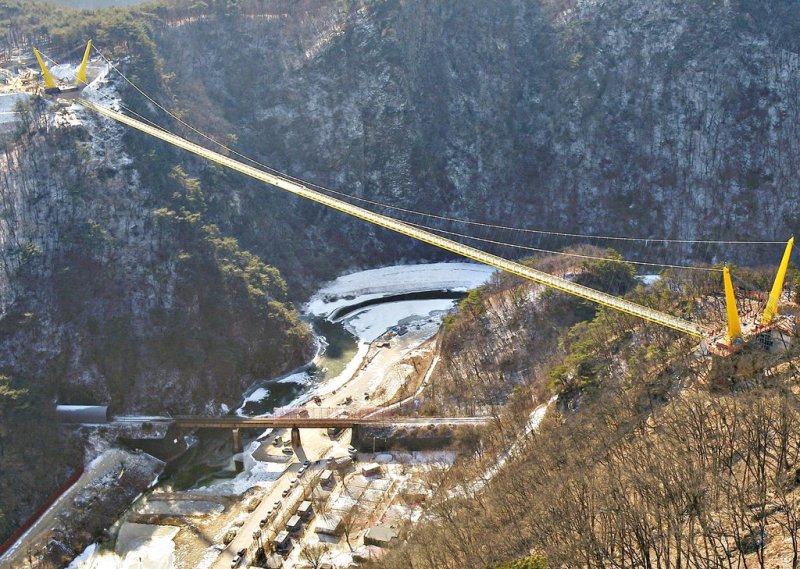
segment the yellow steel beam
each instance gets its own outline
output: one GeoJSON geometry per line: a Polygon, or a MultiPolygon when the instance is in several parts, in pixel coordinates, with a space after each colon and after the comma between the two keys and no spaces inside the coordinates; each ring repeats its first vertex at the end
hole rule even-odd
{"type": "Polygon", "coordinates": [[[34,53],[39,65],[43,75],[46,88],[56,88],[57,84],[55,80],[46,65],[39,50],[35,48],[33,48],[34,53]]]}
{"type": "Polygon", "coordinates": [[[764,312],[762,318],[762,325],[769,325],[778,313],[780,297],[783,290],[784,282],[790,259],[794,238],[791,237],[788,242],[781,262],[764,312]]]}
{"type": "Polygon", "coordinates": [[[741,326],[734,291],[732,284],[729,268],[727,266],[723,268],[723,275],[725,296],[727,317],[727,345],[732,346],[735,340],[741,337],[741,326]]]}
{"type": "Polygon", "coordinates": [[[92,42],[93,41],[89,40],[80,66],[77,73],[76,77],[76,81],[77,85],[82,86],[87,85],[87,78],[86,71],[90,54],[92,47],[92,42]]]}
{"type": "Polygon", "coordinates": [[[435,246],[555,289],[664,326],[697,337],[705,337],[706,331],[698,325],[673,316],[531,268],[521,264],[499,257],[412,226],[387,216],[381,215],[315,191],[285,178],[258,169],[215,152],[158,128],[149,125],[103,106],[78,98],[78,103],[107,117],[202,157],[246,175],[347,214],[435,246]]]}

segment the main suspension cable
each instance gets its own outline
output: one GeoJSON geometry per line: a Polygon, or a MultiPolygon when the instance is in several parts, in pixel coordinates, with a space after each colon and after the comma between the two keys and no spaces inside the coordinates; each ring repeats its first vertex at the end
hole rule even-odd
{"type": "Polygon", "coordinates": [[[625,263],[644,266],[690,270],[713,272],[722,272],[722,270],[714,267],[704,267],[692,265],[686,265],[655,263],[629,260],[624,258],[618,258],[606,257],[575,253],[566,251],[559,251],[527,246],[501,241],[493,240],[432,227],[407,221],[404,221],[409,225],[429,231],[441,234],[468,239],[490,244],[535,252],[581,258],[585,259],[625,263]]]}
{"type": "Polygon", "coordinates": [[[232,148],[201,131],[178,116],[149,95],[126,76],[93,44],[93,49],[106,61],[117,74],[150,102],[185,127],[223,149],[272,173],[324,192],[360,202],[405,213],[438,220],[490,228],[559,237],[634,242],[674,244],[744,245],[763,245],[784,244],[783,240],[723,240],[652,238],[587,234],[517,227],[478,221],[449,216],[445,216],[397,206],[331,189],[319,184],[300,179],[280,170],[273,168],[232,148]]]}
{"type": "MultiPolygon", "coordinates": [[[[573,257],[591,260],[626,263],[642,266],[691,270],[721,272],[721,269],[688,265],[683,265],[663,263],[655,263],[582,254],[528,246],[502,241],[489,239],[463,233],[455,232],[406,221],[409,225],[443,234],[500,246],[541,253],[573,257]]],[[[176,134],[146,118],[128,107],[118,100],[98,90],[98,94],[106,99],[117,103],[124,109],[151,125],[175,136],[176,134]]],[[[298,183],[314,187],[320,187],[297,178],[289,176],[298,183]]],[[[182,123],[187,124],[154,101],[152,102],[158,106],[182,123]]],[[[374,201],[361,199],[375,205],[399,209],[374,201]]],[[[357,199],[359,198],[344,193],[325,189],[333,193],[357,199]]],[[[103,57],[110,69],[116,69],[110,61],[103,57]]],[[[212,141],[211,137],[206,136],[201,132],[188,125],[187,126],[212,141]]],[[[483,226],[494,227],[490,224],[474,224],[483,226]]],[[[135,87],[147,97],[145,93],[129,81],[135,87]]],[[[48,57],[47,59],[57,65],[53,59],[48,57]]],[[[220,146],[227,148],[221,143],[216,143],[220,146]]],[[[431,217],[441,218],[441,216],[435,216],[431,214],[431,217]]],[[[254,159],[249,161],[259,164],[254,159]]],[[[268,170],[275,170],[262,165],[268,170]]],[[[238,154],[233,149],[231,152],[238,154]]],[[[125,78],[118,70],[116,71],[125,78]]]]}

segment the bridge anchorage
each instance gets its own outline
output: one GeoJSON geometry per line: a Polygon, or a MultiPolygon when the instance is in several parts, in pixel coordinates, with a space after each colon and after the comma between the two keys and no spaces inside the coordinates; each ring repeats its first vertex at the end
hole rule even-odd
{"type": "MultiPolygon", "coordinates": [[[[729,269],[723,270],[727,326],[725,331],[721,333],[710,328],[570,281],[441,236],[418,226],[352,204],[312,189],[307,184],[251,166],[187,140],[160,127],[152,125],[78,96],[75,101],[84,107],[125,125],[220,165],[307,199],[376,225],[557,290],[701,339],[701,351],[724,356],[736,352],[753,338],[766,344],[770,343],[773,329],[792,334],[794,326],[786,320],[778,317],[778,309],[793,244],[793,238],[789,239],[764,311],[758,321],[743,326],[739,317],[729,269]]],[[[52,78],[37,50],[37,57],[48,88],[52,94],[59,95],[59,91],[52,89],[52,78]]],[[[115,69],[129,83],[158,107],[167,110],[115,69]]],[[[215,142],[212,138],[184,122],[186,126],[208,139],[215,142]]],[[[91,45],[91,41],[84,57],[83,70],[91,45]]]]}

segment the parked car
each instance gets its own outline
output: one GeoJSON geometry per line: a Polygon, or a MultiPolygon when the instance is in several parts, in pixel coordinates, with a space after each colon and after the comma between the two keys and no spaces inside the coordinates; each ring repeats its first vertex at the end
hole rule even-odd
{"type": "Polygon", "coordinates": [[[239,550],[235,556],[234,557],[231,563],[231,567],[235,567],[239,565],[239,564],[244,558],[246,554],[246,549],[242,548],[244,549],[239,550]]]}
{"type": "Polygon", "coordinates": [[[310,467],[311,463],[309,460],[305,460],[302,464],[303,467],[307,469],[310,467]]]}
{"type": "Polygon", "coordinates": [[[285,498],[289,495],[290,491],[290,489],[286,489],[282,491],[281,495],[284,499],[285,498]]]}
{"type": "Polygon", "coordinates": [[[290,447],[286,447],[282,449],[282,453],[285,455],[289,456],[293,454],[294,452],[292,448],[290,447]]]}

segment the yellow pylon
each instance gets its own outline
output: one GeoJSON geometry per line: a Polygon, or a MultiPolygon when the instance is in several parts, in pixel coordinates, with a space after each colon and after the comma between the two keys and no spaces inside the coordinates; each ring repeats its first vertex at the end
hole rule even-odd
{"type": "Polygon", "coordinates": [[[92,46],[92,42],[93,41],[89,40],[84,54],[83,59],[78,71],[76,78],[76,82],[79,86],[83,86],[87,84],[86,70],[92,46]]]}
{"type": "Polygon", "coordinates": [[[57,84],[46,65],[38,49],[33,48],[33,50],[43,74],[44,79],[46,88],[56,88],[57,84]]]}
{"type": "Polygon", "coordinates": [[[778,307],[791,254],[794,239],[792,236],[788,242],[781,262],[764,312],[762,318],[762,325],[766,325],[770,324],[778,312],[778,307]]]}
{"type": "Polygon", "coordinates": [[[726,265],[723,269],[723,276],[726,306],[727,320],[727,345],[732,346],[735,340],[741,337],[741,326],[734,292],[729,269],[726,265]]]}

